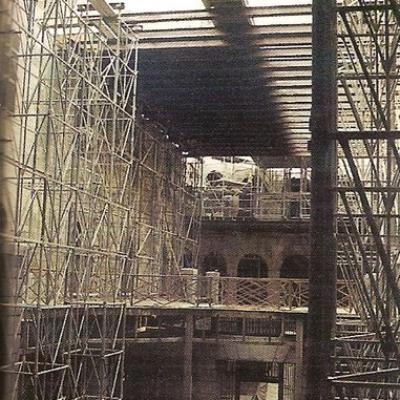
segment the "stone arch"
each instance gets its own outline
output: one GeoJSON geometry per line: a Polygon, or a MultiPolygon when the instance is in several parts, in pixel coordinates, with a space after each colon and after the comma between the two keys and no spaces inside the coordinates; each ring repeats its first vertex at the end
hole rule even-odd
{"type": "Polygon", "coordinates": [[[299,279],[308,279],[309,264],[309,260],[306,256],[302,255],[290,255],[285,258],[282,264],[280,271],[280,278],[299,279]]]}
{"type": "Polygon", "coordinates": [[[205,255],[202,261],[201,266],[202,273],[204,274],[209,271],[217,271],[219,272],[221,276],[225,276],[227,273],[227,268],[226,261],[223,255],[217,252],[213,251],[211,251],[211,252],[205,255]]]}
{"type": "Polygon", "coordinates": [[[245,254],[240,260],[238,264],[238,270],[237,277],[243,277],[264,278],[268,277],[268,267],[266,263],[262,257],[256,254],[245,254]]]}

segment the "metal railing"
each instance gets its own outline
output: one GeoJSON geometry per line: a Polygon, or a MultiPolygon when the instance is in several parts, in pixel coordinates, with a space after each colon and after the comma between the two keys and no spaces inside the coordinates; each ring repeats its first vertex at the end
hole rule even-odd
{"type": "Polygon", "coordinates": [[[201,189],[203,202],[202,205],[202,214],[203,218],[214,220],[222,219],[235,220],[252,219],[265,221],[286,220],[294,219],[307,220],[310,216],[310,193],[296,192],[266,193],[250,188],[246,192],[234,190],[227,187],[211,187],[201,189]]]}
{"type": "MultiPolygon", "coordinates": [[[[210,276],[182,275],[134,275],[132,280],[131,287],[124,292],[119,293],[118,297],[129,305],[165,306],[174,303],[182,303],[194,305],[207,304],[211,306],[225,306],[231,308],[247,308],[281,310],[289,310],[308,307],[309,285],[306,279],[263,278],[219,277],[217,273],[211,271],[210,276]]],[[[337,303],[338,307],[348,312],[353,312],[351,293],[345,281],[339,281],[337,287],[338,298],[337,303]]]]}
{"type": "Polygon", "coordinates": [[[256,196],[255,218],[259,220],[278,220],[297,219],[306,220],[310,218],[310,213],[311,209],[310,204],[310,193],[290,192],[284,192],[280,193],[261,193],[256,196]]]}

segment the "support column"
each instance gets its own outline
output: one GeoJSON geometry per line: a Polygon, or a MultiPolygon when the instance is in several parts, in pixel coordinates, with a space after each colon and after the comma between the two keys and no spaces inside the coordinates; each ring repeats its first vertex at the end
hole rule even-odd
{"type": "Polygon", "coordinates": [[[304,400],[304,358],[303,354],[304,342],[304,322],[303,318],[296,318],[296,360],[295,383],[295,400],[304,400]]]}
{"type": "Polygon", "coordinates": [[[283,400],[284,396],[284,363],[279,363],[278,366],[278,400],[283,400]]]}
{"type": "Polygon", "coordinates": [[[240,395],[241,383],[240,378],[236,372],[236,368],[235,367],[234,384],[234,400],[240,400],[240,395]]]}
{"type": "Polygon", "coordinates": [[[183,384],[183,400],[192,400],[192,364],[193,342],[193,329],[194,331],[193,322],[193,315],[189,314],[185,316],[185,326],[184,349],[184,361],[183,384]]]}
{"type": "Polygon", "coordinates": [[[306,353],[306,400],[325,400],[333,398],[326,378],[332,373],[333,365],[331,357],[331,340],[334,334],[336,313],[336,259],[335,226],[336,196],[334,189],[336,180],[336,145],[334,137],[337,127],[337,44],[336,0],[313,0],[313,35],[312,100],[312,113],[311,128],[312,132],[311,153],[312,174],[311,195],[311,243],[309,305],[309,312],[306,353]]]}
{"type": "Polygon", "coordinates": [[[210,280],[210,287],[207,289],[209,292],[210,303],[215,305],[219,303],[219,289],[220,273],[215,271],[209,271],[211,272],[206,272],[206,278],[207,276],[210,280]]]}
{"type": "Polygon", "coordinates": [[[193,268],[182,268],[181,271],[182,278],[184,277],[185,286],[184,287],[184,291],[186,294],[186,301],[190,302],[191,303],[196,303],[196,302],[198,291],[197,285],[198,283],[197,274],[198,276],[198,270],[193,268]]]}

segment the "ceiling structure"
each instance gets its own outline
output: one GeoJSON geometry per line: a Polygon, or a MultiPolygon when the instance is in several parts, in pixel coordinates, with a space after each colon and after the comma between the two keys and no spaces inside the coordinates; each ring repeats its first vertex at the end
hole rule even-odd
{"type": "Polygon", "coordinates": [[[146,113],[150,113],[164,126],[169,137],[190,155],[308,156],[307,148],[310,137],[309,125],[311,104],[311,4],[261,6],[253,7],[248,5],[263,3],[256,0],[204,0],[204,8],[199,10],[126,13],[125,20],[141,29],[139,56],[138,96],[140,102],[146,105],[146,113]]]}

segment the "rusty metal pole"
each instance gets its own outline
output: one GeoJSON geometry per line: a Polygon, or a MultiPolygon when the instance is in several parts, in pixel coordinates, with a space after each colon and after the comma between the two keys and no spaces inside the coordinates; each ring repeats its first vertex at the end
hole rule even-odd
{"type": "Polygon", "coordinates": [[[337,125],[337,32],[336,0],[313,0],[313,29],[312,104],[311,127],[312,134],[311,149],[312,180],[311,197],[311,241],[309,309],[306,349],[306,400],[327,400],[333,398],[327,379],[333,372],[333,364],[331,356],[332,340],[335,330],[336,308],[336,245],[335,241],[336,183],[336,143],[334,139],[337,125]]]}

